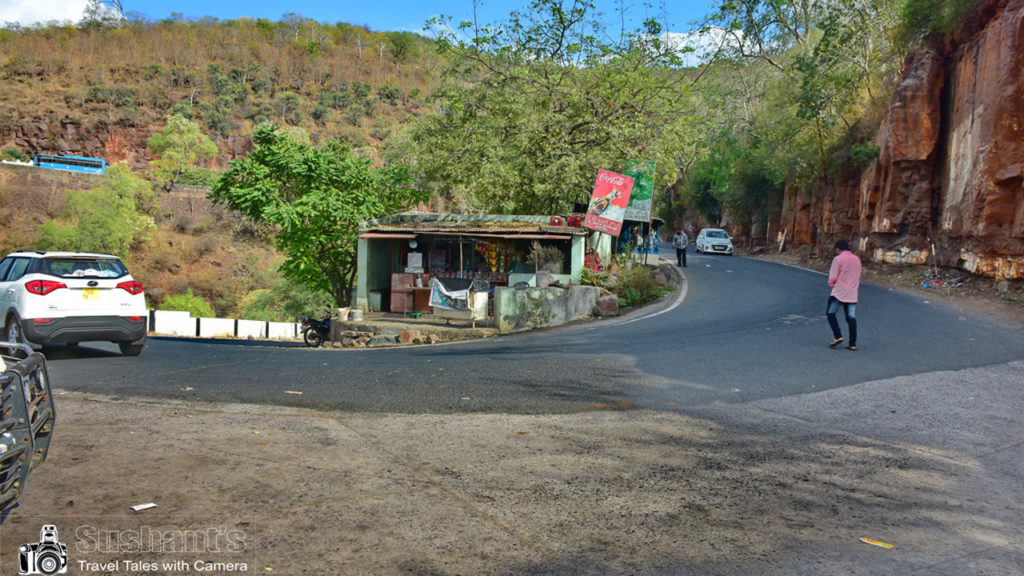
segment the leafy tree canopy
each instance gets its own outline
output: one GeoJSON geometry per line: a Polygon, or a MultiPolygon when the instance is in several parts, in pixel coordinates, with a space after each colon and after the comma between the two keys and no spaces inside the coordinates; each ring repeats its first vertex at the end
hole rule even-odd
{"type": "Polygon", "coordinates": [[[213,141],[203,133],[198,125],[181,115],[176,114],[169,117],[167,124],[163,130],[152,135],[147,141],[147,145],[158,158],[150,163],[150,167],[154,170],[155,180],[168,190],[185,175],[187,171],[212,158],[217,154],[217,148],[213,141]]]}
{"type": "Polygon", "coordinates": [[[870,135],[864,124],[877,123],[899,71],[901,56],[895,43],[901,6],[920,3],[924,0],[720,0],[707,22],[724,28],[733,38],[719,53],[720,58],[706,66],[697,90],[708,120],[687,185],[689,204],[711,221],[725,213],[738,223],[765,222],[772,211],[778,209],[786,187],[805,192],[853,166],[842,165],[852,146],[868,150],[863,140],[870,135]]]}
{"type": "Polygon", "coordinates": [[[374,169],[369,159],[354,156],[343,141],[329,141],[319,148],[298,142],[271,125],[262,125],[254,132],[254,149],[248,158],[234,160],[209,195],[215,203],[224,204],[254,220],[274,226],[277,230],[276,247],[287,257],[280,270],[286,278],[304,286],[329,293],[337,305],[343,306],[350,302],[355,274],[358,227],[361,222],[407,209],[426,197],[413,187],[407,168],[398,164],[374,169]]]}
{"type": "Polygon", "coordinates": [[[622,170],[625,159],[654,160],[658,166],[658,183],[663,186],[679,178],[677,151],[687,125],[687,87],[678,54],[660,41],[661,26],[651,19],[638,30],[611,42],[592,3],[581,0],[534,0],[526,13],[513,12],[506,24],[480,27],[466,22],[453,27],[447,19],[436,22],[444,31],[438,38],[438,47],[451,64],[436,95],[437,109],[414,124],[407,138],[408,152],[429,181],[439,187],[442,195],[473,208],[506,213],[558,213],[588,199],[598,169],[622,170]]]}

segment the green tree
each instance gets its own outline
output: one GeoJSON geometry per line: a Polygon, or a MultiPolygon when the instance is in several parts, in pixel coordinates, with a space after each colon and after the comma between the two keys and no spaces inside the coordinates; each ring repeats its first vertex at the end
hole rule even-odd
{"type": "Polygon", "coordinates": [[[167,191],[191,169],[212,158],[217,154],[217,148],[210,138],[203,134],[198,124],[192,122],[183,116],[175,114],[169,117],[167,124],[163,130],[152,135],[147,141],[147,145],[157,158],[149,164],[155,175],[156,181],[167,191]]]}
{"type": "Polygon", "coordinates": [[[441,194],[475,208],[508,213],[555,213],[571,209],[574,202],[586,202],[599,168],[621,170],[625,159],[654,160],[658,167],[658,184],[662,186],[679,178],[677,156],[681,132],[689,117],[686,95],[688,89],[677,53],[659,40],[661,29],[655,20],[646,22],[642,28],[612,43],[599,21],[593,4],[587,1],[535,0],[527,13],[513,13],[505,24],[479,28],[467,22],[452,28],[446,20],[437,22],[449,31],[438,38],[438,47],[451,64],[437,95],[439,111],[417,120],[406,137],[405,150],[441,194]],[[473,34],[465,41],[461,33],[473,34]]]}
{"type": "Polygon", "coordinates": [[[111,253],[127,259],[133,245],[146,241],[155,224],[151,215],[153,211],[153,195],[151,185],[140,177],[133,175],[127,167],[119,164],[110,167],[105,174],[101,186],[88,191],[69,193],[63,214],[59,220],[49,220],[42,225],[38,247],[45,250],[87,251],[111,253]]]}
{"type": "Polygon", "coordinates": [[[121,26],[126,22],[123,8],[121,0],[89,0],[83,12],[82,18],[78,24],[80,28],[95,29],[99,29],[108,26],[121,26]]]}
{"type": "Polygon", "coordinates": [[[763,61],[783,71],[789,67],[783,58],[793,50],[806,53],[813,44],[813,31],[822,11],[828,3],[817,0],[719,0],[717,11],[710,16],[710,21],[721,25],[733,34],[734,41],[729,44],[730,50],[742,59],[763,61]]]}
{"type": "Polygon", "coordinates": [[[417,45],[416,36],[408,32],[388,32],[385,33],[392,56],[394,58],[397,71],[401,64],[416,55],[417,45]]]}
{"type": "Polygon", "coordinates": [[[291,281],[330,294],[338,306],[347,305],[351,300],[356,268],[356,252],[358,227],[361,222],[407,209],[416,202],[424,199],[424,195],[413,188],[407,169],[399,164],[374,169],[369,159],[354,156],[343,141],[329,141],[319,148],[298,142],[284,134],[272,125],[261,125],[254,131],[254,148],[249,157],[232,161],[231,166],[209,194],[214,203],[226,205],[259,222],[270,224],[277,229],[276,246],[287,257],[281,268],[282,274],[291,281]]]}

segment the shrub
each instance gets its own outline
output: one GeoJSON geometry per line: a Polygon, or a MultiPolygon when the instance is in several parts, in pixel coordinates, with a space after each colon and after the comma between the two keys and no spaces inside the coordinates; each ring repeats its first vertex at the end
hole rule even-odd
{"type": "Polygon", "coordinates": [[[336,110],[347,108],[354,101],[354,96],[348,92],[340,92],[324,91],[320,93],[319,100],[319,105],[336,110]]]}
{"type": "Polygon", "coordinates": [[[181,116],[187,119],[192,119],[193,112],[193,108],[191,103],[187,101],[181,101],[172,106],[169,111],[169,115],[174,116],[181,116]]]}
{"type": "Polygon", "coordinates": [[[195,239],[194,248],[198,256],[200,257],[212,254],[216,251],[220,244],[218,238],[210,235],[204,235],[195,239]]]}
{"type": "Polygon", "coordinates": [[[19,161],[23,162],[31,160],[31,157],[16,148],[5,148],[0,154],[0,159],[19,161]]]}
{"type": "Polygon", "coordinates": [[[401,95],[400,90],[396,87],[385,85],[378,86],[377,95],[379,99],[393,106],[396,106],[401,95]]]}
{"type": "Polygon", "coordinates": [[[345,119],[351,126],[357,126],[360,120],[365,114],[365,109],[359,105],[352,105],[347,110],[345,114],[345,119]]]}
{"type": "Polygon", "coordinates": [[[619,296],[620,306],[629,307],[645,303],[661,297],[668,288],[658,284],[656,280],[652,269],[646,266],[635,265],[630,268],[621,269],[616,282],[610,289],[619,296]]]}
{"type": "Polygon", "coordinates": [[[89,86],[85,99],[86,102],[95,103],[104,103],[109,101],[113,95],[113,90],[105,86],[99,85],[89,86]]]}
{"type": "Polygon", "coordinates": [[[250,90],[255,94],[270,94],[273,90],[273,83],[271,79],[266,77],[262,77],[253,81],[250,86],[250,90]]]}
{"type": "Polygon", "coordinates": [[[186,185],[212,187],[216,183],[220,176],[221,172],[216,170],[200,168],[186,168],[181,174],[176,183],[186,185]]]}
{"type": "Polygon", "coordinates": [[[599,273],[595,272],[588,268],[583,268],[581,275],[580,284],[586,286],[604,287],[605,284],[608,278],[608,274],[604,272],[599,273]]]}
{"type": "Polygon", "coordinates": [[[241,298],[238,308],[242,318],[254,320],[275,321],[291,321],[304,317],[322,317],[333,308],[333,299],[325,292],[313,291],[302,286],[298,286],[282,279],[269,288],[253,290],[241,298]]]}
{"type": "Polygon", "coordinates": [[[317,124],[322,126],[325,125],[330,116],[331,110],[330,108],[320,105],[316,105],[313,109],[310,115],[317,124]]]}
{"type": "Polygon", "coordinates": [[[880,153],[880,147],[868,144],[856,143],[851,147],[850,154],[851,160],[856,167],[860,168],[864,168],[877,159],[880,153]]]}
{"type": "Polygon", "coordinates": [[[157,309],[164,311],[188,311],[192,317],[215,317],[215,313],[211,305],[202,297],[194,294],[191,288],[188,288],[185,293],[170,295],[166,297],[157,309]]]}

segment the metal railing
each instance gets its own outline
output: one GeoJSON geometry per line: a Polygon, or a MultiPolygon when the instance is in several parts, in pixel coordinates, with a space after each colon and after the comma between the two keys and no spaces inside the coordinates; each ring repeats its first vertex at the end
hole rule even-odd
{"type": "Polygon", "coordinates": [[[28,477],[46,458],[55,422],[55,412],[46,364],[44,356],[23,344],[0,342],[0,437],[0,523],[18,503],[28,477]]]}

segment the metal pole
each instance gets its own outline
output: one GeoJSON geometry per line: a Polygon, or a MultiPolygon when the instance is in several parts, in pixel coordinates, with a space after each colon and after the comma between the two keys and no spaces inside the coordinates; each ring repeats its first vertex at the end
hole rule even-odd
{"type": "MultiPolygon", "coordinates": [[[[653,226],[653,217],[654,199],[655,193],[653,185],[653,174],[652,176],[652,180],[651,203],[649,217],[648,243],[650,244],[653,238],[654,233],[653,226]]],[[[649,250],[645,250],[645,257],[644,264],[647,265],[648,264],[647,257],[649,250]]]]}

